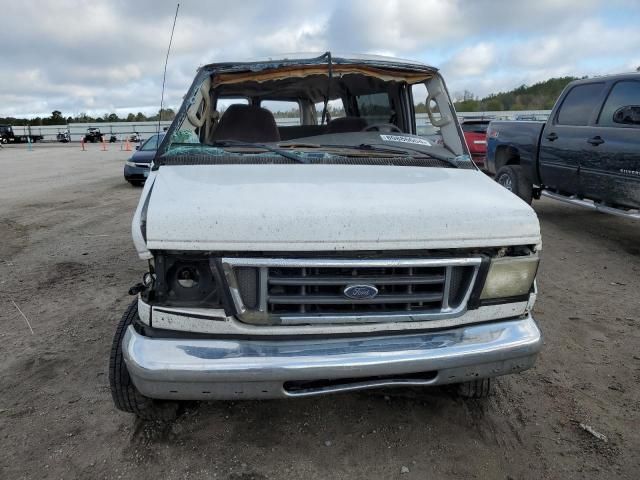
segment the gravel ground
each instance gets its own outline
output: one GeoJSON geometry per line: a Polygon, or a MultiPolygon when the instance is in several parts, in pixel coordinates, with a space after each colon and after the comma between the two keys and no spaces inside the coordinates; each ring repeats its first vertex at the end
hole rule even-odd
{"type": "Polygon", "coordinates": [[[483,401],[462,401],[446,389],[368,392],[286,401],[221,402],[195,405],[173,424],[144,423],[114,409],[109,392],[107,369],[108,354],[116,323],[130,300],[126,289],[138,281],[146,265],[136,257],[130,237],[130,219],[141,190],[123,182],[122,165],[128,152],[91,150],[83,153],[78,146],[36,146],[31,152],[21,145],[0,150],[0,387],[0,478],[99,478],[174,479],[193,478],[248,479],[277,478],[510,478],[515,479],[638,478],[640,470],[640,223],[596,213],[547,200],[534,203],[542,224],[544,248],[535,313],[545,336],[545,347],[535,368],[523,374],[499,379],[495,395],[483,401]],[[580,427],[581,423],[606,436],[607,442],[580,427]],[[16,307],[29,319],[33,333],[16,307]]]}

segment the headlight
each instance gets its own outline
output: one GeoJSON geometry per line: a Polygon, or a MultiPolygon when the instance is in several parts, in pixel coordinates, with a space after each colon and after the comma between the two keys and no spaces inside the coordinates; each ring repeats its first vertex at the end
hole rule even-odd
{"type": "Polygon", "coordinates": [[[136,163],[130,160],[127,160],[125,163],[125,165],[132,167],[136,167],[138,165],[134,164],[136,163]]]}
{"type": "Polygon", "coordinates": [[[194,255],[185,254],[173,255],[164,255],[158,254],[155,258],[155,266],[154,297],[160,304],[170,306],[217,307],[221,305],[218,286],[217,286],[209,259],[194,255]]]}
{"type": "Polygon", "coordinates": [[[481,300],[503,298],[522,296],[528,294],[530,290],[536,275],[539,261],[539,257],[535,255],[520,257],[505,257],[493,259],[490,266],[480,298],[481,300]]]}

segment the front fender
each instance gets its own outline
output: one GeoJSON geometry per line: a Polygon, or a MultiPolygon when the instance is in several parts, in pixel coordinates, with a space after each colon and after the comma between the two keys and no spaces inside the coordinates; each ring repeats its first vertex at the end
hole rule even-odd
{"type": "Polygon", "coordinates": [[[139,257],[144,260],[148,260],[154,257],[147,247],[146,238],[146,213],[151,193],[156,176],[156,171],[152,170],[144,185],[139,201],[132,220],[132,236],[133,242],[139,257]]]}

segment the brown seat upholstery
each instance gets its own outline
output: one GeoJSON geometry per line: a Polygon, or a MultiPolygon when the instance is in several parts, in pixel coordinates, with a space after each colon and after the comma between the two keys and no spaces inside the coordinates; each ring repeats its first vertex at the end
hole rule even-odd
{"type": "Polygon", "coordinates": [[[364,118],[360,117],[350,116],[338,118],[330,121],[327,126],[327,133],[335,133],[358,132],[365,128],[367,126],[367,122],[364,118]]]}
{"type": "Polygon", "coordinates": [[[280,137],[276,123],[272,113],[262,107],[238,104],[234,104],[229,106],[222,116],[212,136],[214,141],[221,141],[228,140],[257,143],[274,142],[280,141],[280,137]]]}

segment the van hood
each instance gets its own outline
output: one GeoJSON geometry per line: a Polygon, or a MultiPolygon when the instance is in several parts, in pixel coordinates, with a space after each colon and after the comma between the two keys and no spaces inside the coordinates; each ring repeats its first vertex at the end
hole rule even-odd
{"type": "Polygon", "coordinates": [[[146,212],[146,246],[147,250],[230,251],[299,251],[432,249],[540,244],[539,220],[530,206],[477,170],[447,168],[290,164],[285,165],[227,165],[163,166],[153,173],[139,205],[145,204],[145,194],[149,195],[146,212]]]}

